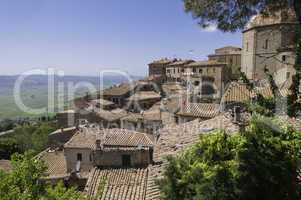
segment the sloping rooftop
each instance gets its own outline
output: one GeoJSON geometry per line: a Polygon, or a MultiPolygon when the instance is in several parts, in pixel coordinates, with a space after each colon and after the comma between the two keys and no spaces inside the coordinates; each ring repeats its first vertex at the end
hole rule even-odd
{"type": "MultiPolygon", "coordinates": [[[[256,96],[256,94],[248,89],[246,84],[237,82],[232,82],[227,89],[222,98],[222,103],[241,102],[246,102],[250,100],[256,96]]],[[[259,93],[263,95],[263,97],[267,98],[268,97],[272,97],[273,95],[273,94],[269,86],[265,86],[267,87],[259,87],[255,88],[259,93]]]]}
{"type": "Polygon", "coordinates": [[[180,60],[173,62],[167,66],[177,66],[187,64],[194,62],[196,61],[193,60],[180,60]]]}
{"type": "Polygon", "coordinates": [[[92,100],[91,103],[95,106],[109,106],[114,105],[114,103],[110,101],[102,99],[94,99],[96,100],[92,100]]]}
{"type": "Polygon", "coordinates": [[[121,118],[121,120],[133,122],[137,122],[143,120],[143,115],[139,113],[130,113],[126,116],[121,118]]]}
{"type": "Polygon", "coordinates": [[[68,177],[66,160],[63,151],[56,151],[46,150],[42,152],[37,156],[43,161],[44,161],[47,167],[47,169],[46,173],[47,177],[45,178],[61,178],[68,177]]]}
{"type": "Polygon", "coordinates": [[[227,63],[219,62],[215,60],[209,60],[207,61],[199,61],[193,62],[189,64],[185,65],[185,67],[191,67],[206,66],[220,66],[227,65],[227,63]]]}
{"type": "Polygon", "coordinates": [[[184,150],[197,142],[201,134],[205,134],[209,133],[214,130],[218,130],[221,129],[225,130],[228,134],[235,133],[240,129],[237,125],[233,123],[231,118],[227,113],[219,115],[214,118],[200,122],[198,119],[183,124],[177,125],[169,125],[160,130],[160,136],[155,146],[154,151],[154,158],[155,162],[160,163],[151,167],[154,178],[160,178],[162,175],[163,169],[166,164],[166,160],[164,158],[169,155],[175,155],[180,152],[184,150]]]}
{"type": "Polygon", "coordinates": [[[103,194],[100,200],[145,200],[147,192],[148,173],[148,169],[146,168],[144,169],[102,169],[104,170],[96,169],[94,170],[89,179],[86,187],[88,199],[93,200],[97,198],[97,192],[100,186],[103,186],[103,194]]]}
{"type": "Polygon", "coordinates": [[[161,97],[161,95],[153,91],[140,91],[127,98],[128,101],[139,101],[143,100],[156,99],[160,99],[161,97]]]}
{"type": "Polygon", "coordinates": [[[104,148],[119,147],[149,147],[154,146],[152,142],[145,133],[141,133],[125,129],[104,129],[100,130],[97,128],[84,128],[74,135],[64,146],[66,148],[81,148],[96,149],[96,140],[100,140],[101,144],[104,148]]]}
{"type": "Polygon", "coordinates": [[[142,146],[145,147],[149,147],[153,146],[153,143],[148,137],[145,133],[140,133],[135,131],[131,131],[126,129],[106,129],[108,130],[104,130],[103,145],[106,146],[115,146],[134,147],[142,146]]]}
{"type": "Polygon", "coordinates": [[[150,63],[149,64],[149,65],[162,64],[169,64],[176,61],[176,59],[173,59],[164,58],[157,60],[150,63]]]}
{"type": "Polygon", "coordinates": [[[189,103],[187,104],[182,106],[182,107],[178,113],[177,114],[177,115],[194,117],[207,118],[211,118],[217,116],[219,113],[220,106],[219,104],[207,103],[189,103]]]}
{"type": "Polygon", "coordinates": [[[8,160],[0,160],[0,170],[3,170],[5,172],[10,172],[13,168],[10,161],[8,160]]]}
{"type": "Polygon", "coordinates": [[[96,113],[99,118],[100,116],[100,118],[105,120],[111,122],[118,120],[123,117],[127,116],[128,114],[125,110],[121,109],[115,109],[110,111],[101,109],[97,109],[96,111],[95,109],[95,113],[96,113]]]}
{"type": "Polygon", "coordinates": [[[131,91],[131,87],[130,84],[126,83],[121,84],[116,86],[113,86],[104,90],[102,94],[102,95],[107,96],[121,96],[126,94],[130,92],[131,91]]]}

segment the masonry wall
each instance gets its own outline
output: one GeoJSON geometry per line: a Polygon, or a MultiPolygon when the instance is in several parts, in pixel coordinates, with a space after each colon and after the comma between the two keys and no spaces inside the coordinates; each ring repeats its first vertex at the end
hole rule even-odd
{"type": "Polygon", "coordinates": [[[151,163],[150,156],[150,154],[148,150],[131,150],[127,151],[119,150],[114,150],[110,151],[95,151],[95,163],[97,166],[104,167],[122,167],[122,156],[125,155],[130,155],[131,157],[131,166],[133,167],[146,166],[151,163]]]}
{"type": "Polygon", "coordinates": [[[283,74],[283,70],[289,72],[290,74],[295,73],[291,66],[295,63],[295,58],[294,53],[289,51],[281,52],[281,49],[288,47],[293,44],[294,34],[293,29],[296,25],[273,25],[267,26],[259,27],[252,29],[243,33],[243,43],[242,66],[242,71],[246,73],[247,77],[251,79],[262,79],[266,78],[264,71],[265,68],[269,69],[269,71],[277,77],[276,82],[280,82],[287,78],[287,73],[283,74]]]}
{"type": "Polygon", "coordinates": [[[254,30],[250,30],[248,31],[243,33],[243,41],[242,60],[241,66],[242,72],[244,72],[245,73],[248,79],[253,79],[254,70],[255,62],[255,50],[256,46],[255,42],[256,38],[256,31],[254,30]]]}
{"type": "Polygon", "coordinates": [[[65,148],[64,150],[64,154],[66,159],[67,167],[67,172],[69,173],[76,169],[77,159],[77,155],[78,153],[82,154],[81,169],[81,171],[87,172],[91,170],[92,169],[94,165],[93,158],[92,150],[91,149],[87,149],[69,148],[65,148]]]}

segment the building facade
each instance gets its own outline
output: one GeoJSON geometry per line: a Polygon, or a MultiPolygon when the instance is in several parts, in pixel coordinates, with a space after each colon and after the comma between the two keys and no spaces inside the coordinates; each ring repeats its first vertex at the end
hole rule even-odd
{"type": "Polygon", "coordinates": [[[291,9],[280,11],[269,17],[259,15],[254,18],[243,32],[243,40],[242,63],[242,70],[250,80],[256,80],[265,79],[265,67],[275,78],[276,83],[280,84],[289,79],[296,72],[293,68],[295,61],[295,54],[292,48],[294,44],[295,32],[293,31],[298,25],[295,14],[291,9]]]}
{"type": "Polygon", "coordinates": [[[224,63],[227,63],[228,66],[231,70],[231,74],[230,78],[233,79],[238,79],[240,74],[241,62],[241,53],[242,49],[239,47],[229,46],[225,46],[227,47],[220,48],[215,50],[215,53],[208,56],[209,60],[213,60],[224,63]]]}

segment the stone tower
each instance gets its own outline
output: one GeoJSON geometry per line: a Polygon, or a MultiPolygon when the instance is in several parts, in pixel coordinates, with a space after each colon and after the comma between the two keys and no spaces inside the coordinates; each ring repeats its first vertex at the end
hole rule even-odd
{"type": "Polygon", "coordinates": [[[286,10],[279,11],[274,14],[269,16],[259,15],[255,16],[247,26],[243,33],[242,69],[249,79],[256,80],[265,79],[264,69],[267,68],[274,76],[276,83],[281,84],[287,80],[290,80],[292,75],[295,71],[293,67],[296,56],[293,50],[294,40],[296,27],[299,25],[294,11],[288,9],[286,10]]]}

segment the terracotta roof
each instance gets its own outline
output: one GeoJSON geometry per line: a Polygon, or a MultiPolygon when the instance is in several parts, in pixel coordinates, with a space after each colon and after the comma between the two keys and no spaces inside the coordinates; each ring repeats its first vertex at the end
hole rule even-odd
{"type": "Polygon", "coordinates": [[[130,84],[126,83],[122,83],[124,84],[121,84],[117,86],[113,86],[104,90],[102,94],[102,95],[107,96],[121,96],[126,94],[130,92],[131,91],[131,87],[130,84]]]}
{"type": "Polygon", "coordinates": [[[168,64],[176,61],[177,60],[173,59],[164,58],[159,60],[154,61],[148,65],[161,64],[168,64]]]}
{"type": "Polygon", "coordinates": [[[104,148],[108,147],[137,147],[137,149],[140,145],[143,147],[149,147],[153,145],[152,141],[148,137],[146,134],[124,129],[106,129],[100,130],[96,128],[95,129],[91,128],[84,128],[74,135],[64,146],[66,148],[81,148],[96,149],[96,140],[100,140],[104,148]]]}
{"type": "Polygon", "coordinates": [[[207,103],[189,103],[187,104],[182,106],[182,107],[178,113],[177,114],[177,115],[194,117],[207,118],[211,118],[217,116],[219,113],[219,109],[220,105],[219,104],[207,103]]]}
{"type": "Polygon", "coordinates": [[[66,177],[68,176],[67,169],[66,158],[65,160],[64,152],[62,151],[57,151],[45,150],[38,155],[39,158],[44,161],[47,167],[47,172],[46,170],[47,177],[45,178],[53,178],[66,177]]]}
{"type": "Polygon", "coordinates": [[[121,120],[133,122],[137,122],[143,120],[143,115],[139,113],[130,113],[126,116],[121,118],[121,120]]]}
{"type": "Polygon", "coordinates": [[[81,128],[66,144],[65,142],[64,148],[71,148],[90,149],[95,149],[96,147],[96,140],[101,137],[101,134],[99,130],[97,129],[85,128],[81,128]]]}
{"type": "Polygon", "coordinates": [[[161,95],[155,92],[151,91],[140,91],[136,93],[131,96],[132,97],[127,98],[128,101],[139,101],[143,100],[156,99],[160,99],[161,97],[161,95]]]}
{"type": "Polygon", "coordinates": [[[185,67],[191,67],[206,66],[220,66],[227,65],[227,63],[217,62],[219,61],[214,60],[211,60],[207,61],[198,61],[185,65],[185,67]]]}
{"type": "Polygon", "coordinates": [[[88,180],[86,188],[87,194],[89,200],[96,199],[97,197],[97,191],[100,189],[98,188],[103,182],[104,186],[102,197],[99,199],[104,200],[108,199],[113,200],[139,200],[146,199],[147,188],[148,178],[148,168],[136,169],[105,169],[101,170],[96,168],[91,174],[88,180]]]}
{"type": "Polygon", "coordinates": [[[3,170],[5,172],[10,172],[13,168],[10,161],[8,160],[0,160],[0,170],[3,170]]]}
{"type": "Polygon", "coordinates": [[[192,60],[178,60],[180,61],[176,61],[168,65],[169,66],[177,66],[187,64],[194,62],[196,61],[192,60]]]}
{"type": "Polygon", "coordinates": [[[199,135],[208,133],[213,130],[222,129],[229,133],[233,133],[238,131],[238,126],[232,122],[231,117],[226,114],[221,114],[211,119],[207,120],[201,122],[197,119],[193,121],[178,125],[169,125],[165,127],[159,131],[160,136],[158,141],[154,149],[154,154],[155,160],[160,161],[164,160],[163,158],[168,155],[173,155],[198,141],[199,135]]]}
{"type": "MultiPolygon", "coordinates": [[[[222,102],[225,103],[237,102],[241,102],[243,103],[248,101],[255,97],[256,94],[248,89],[246,84],[242,83],[234,82],[232,82],[228,87],[222,98],[222,102]]],[[[269,86],[265,87],[257,87],[256,90],[265,97],[270,97],[272,96],[272,92],[269,86]]]]}
{"type": "Polygon", "coordinates": [[[107,106],[114,105],[114,103],[110,101],[102,99],[94,99],[96,100],[92,100],[91,103],[95,106],[107,106]]]}
{"type": "Polygon", "coordinates": [[[101,109],[98,109],[94,110],[94,111],[98,117],[107,121],[112,122],[118,120],[123,117],[129,114],[124,110],[122,109],[115,109],[110,111],[101,109]]]}
{"type": "Polygon", "coordinates": [[[105,130],[104,131],[104,138],[101,140],[105,141],[103,143],[104,146],[114,146],[137,147],[141,145],[141,146],[145,147],[149,147],[153,146],[153,144],[146,134],[137,132],[136,131],[132,131],[125,129],[107,129],[105,130]]]}

